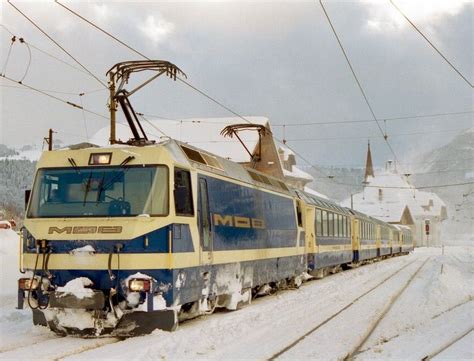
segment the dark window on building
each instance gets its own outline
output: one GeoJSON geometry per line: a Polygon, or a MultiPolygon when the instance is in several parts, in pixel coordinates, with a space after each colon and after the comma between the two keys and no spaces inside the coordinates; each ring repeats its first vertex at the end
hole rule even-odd
{"type": "Polygon", "coordinates": [[[175,209],[177,215],[194,215],[193,202],[191,182],[190,172],[188,171],[176,168],[174,175],[174,187],[175,209]]]}

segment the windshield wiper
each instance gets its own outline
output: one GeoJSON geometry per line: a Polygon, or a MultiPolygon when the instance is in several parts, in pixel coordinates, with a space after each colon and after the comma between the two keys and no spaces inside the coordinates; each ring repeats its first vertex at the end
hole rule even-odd
{"type": "Polygon", "coordinates": [[[96,202],[96,206],[97,206],[100,200],[101,195],[105,189],[104,186],[105,177],[105,173],[104,173],[99,183],[97,195],[96,202]]]}
{"type": "Polygon", "coordinates": [[[73,158],[71,157],[72,158],[67,158],[68,161],[76,172],[76,173],[80,174],[80,170],[77,164],[73,158]]]}
{"type": "Polygon", "coordinates": [[[85,206],[88,193],[89,193],[91,186],[92,172],[90,172],[90,174],[86,184],[85,187],[84,197],[83,202],[83,206],[85,206]]]}
{"type": "MultiPolygon", "coordinates": [[[[104,186],[102,181],[99,189],[99,193],[101,193],[113,184],[115,183],[115,181],[119,179],[129,168],[125,168],[126,163],[127,164],[135,158],[134,156],[130,156],[126,158],[119,164],[119,165],[122,170],[123,168],[125,172],[116,174],[114,177],[105,184],[105,186],[104,186]]],[[[103,181],[105,177],[106,176],[104,176],[103,181]]]]}

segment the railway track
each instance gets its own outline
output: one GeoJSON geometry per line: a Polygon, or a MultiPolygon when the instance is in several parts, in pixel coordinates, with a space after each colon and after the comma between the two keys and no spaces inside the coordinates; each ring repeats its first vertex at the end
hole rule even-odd
{"type": "Polygon", "coordinates": [[[465,332],[464,331],[461,335],[457,335],[452,339],[445,343],[440,347],[428,355],[424,356],[421,360],[426,361],[430,360],[440,354],[444,351],[448,349],[462,339],[474,331],[474,327],[472,327],[465,332]]]}
{"type": "MultiPolygon", "coordinates": [[[[357,297],[326,319],[319,323],[314,327],[288,345],[272,355],[268,360],[274,360],[287,352],[292,349],[307,337],[328,323],[363,298],[381,286],[394,277],[400,272],[416,262],[418,260],[414,260],[404,265],[389,275],[381,281],[371,288],[357,297]]],[[[427,259],[419,268],[415,273],[429,260],[427,259]]]]}
{"type": "Polygon", "coordinates": [[[52,337],[47,339],[31,343],[27,343],[24,345],[0,352],[0,360],[32,359],[32,355],[39,355],[40,359],[56,360],[60,360],[64,358],[102,347],[106,345],[116,343],[122,341],[122,339],[110,338],[86,339],[76,338],[52,337]],[[69,339],[69,343],[63,345],[59,351],[56,346],[58,342],[69,339]],[[47,353],[48,350],[52,350],[50,354],[47,353]]]}
{"type": "Polygon", "coordinates": [[[413,281],[416,277],[420,271],[426,264],[431,258],[428,258],[422,263],[410,277],[403,287],[394,295],[393,295],[385,305],[382,311],[378,315],[372,322],[369,328],[364,335],[362,339],[344,358],[344,360],[352,360],[357,354],[361,352],[363,347],[367,341],[376,329],[380,323],[391,309],[396,302],[413,281]]]}
{"type": "Polygon", "coordinates": [[[110,342],[105,343],[97,345],[92,345],[84,347],[82,349],[65,353],[52,359],[54,361],[59,361],[71,356],[75,356],[104,346],[117,343],[123,341],[123,339],[111,339],[110,342]]]}

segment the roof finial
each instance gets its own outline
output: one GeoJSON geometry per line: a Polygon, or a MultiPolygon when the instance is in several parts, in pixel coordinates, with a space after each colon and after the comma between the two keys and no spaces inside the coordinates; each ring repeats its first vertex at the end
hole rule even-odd
{"type": "Polygon", "coordinates": [[[374,175],[372,159],[370,147],[370,140],[368,140],[368,146],[366,162],[366,166],[364,179],[364,183],[367,183],[368,179],[369,176],[374,177],[374,175]]]}

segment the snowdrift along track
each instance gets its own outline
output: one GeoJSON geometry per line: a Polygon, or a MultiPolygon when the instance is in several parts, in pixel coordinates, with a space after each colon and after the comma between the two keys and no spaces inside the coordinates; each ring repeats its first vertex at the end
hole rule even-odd
{"type": "Polygon", "coordinates": [[[426,264],[430,259],[429,257],[421,264],[411,276],[402,288],[393,296],[389,299],[384,308],[377,318],[374,320],[361,341],[348,353],[344,360],[351,360],[355,355],[359,353],[380,322],[390,310],[394,304],[413,281],[420,271],[426,264]]]}
{"type": "MultiPolygon", "coordinates": [[[[293,348],[304,339],[329,322],[356,303],[358,301],[397,275],[401,271],[405,269],[417,261],[416,260],[408,263],[404,265],[378,283],[367,291],[363,293],[338,311],[323,321],[319,323],[313,328],[294,341],[290,344],[273,355],[268,360],[274,360],[288,351],[293,348]]],[[[420,267],[418,270],[425,264],[427,260],[420,267]]]]}

